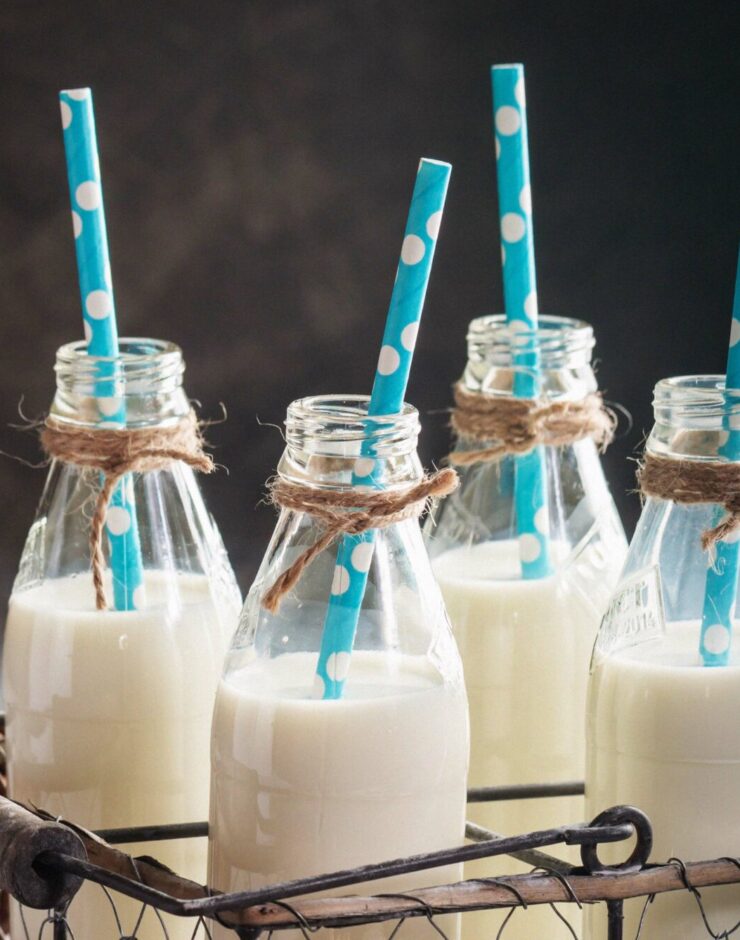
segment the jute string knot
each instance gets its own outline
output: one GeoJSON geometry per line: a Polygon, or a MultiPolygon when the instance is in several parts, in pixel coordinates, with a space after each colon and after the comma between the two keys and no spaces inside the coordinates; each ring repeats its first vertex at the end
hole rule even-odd
{"type": "Polygon", "coordinates": [[[275,614],[284,595],[296,585],[304,571],[319,554],[341,536],[356,535],[371,529],[383,528],[421,514],[431,500],[447,495],[455,490],[459,483],[457,474],[449,467],[424,477],[419,483],[404,489],[388,491],[360,492],[356,489],[338,490],[319,489],[308,484],[297,484],[278,478],[269,486],[269,500],[277,507],[311,515],[323,525],[325,531],[275,581],[262,598],[262,607],[275,614]]]}
{"type": "Polygon", "coordinates": [[[701,537],[702,548],[706,551],[719,541],[727,539],[740,528],[740,465],[731,462],[715,461],[684,460],[661,456],[647,452],[638,469],[638,481],[643,495],[685,504],[696,504],[705,503],[722,505],[727,514],[717,525],[705,530],[701,537]]]}
{"type": "Polygon", "coordinates": [[[109,502],[117,484],[124,475],[130,472],[146,472],[163,469],[179,460],[202,473],[211,473],[214,468],[212,457],[203,451],[203,438],[196,415],[192,411],[173,425],[148,428],[127,428],[117,429],[72,427],[51,417],[47,418],[41,434],[41,444],[48,457],[80,467],[99,471],[104,478],[96,499],[90,527],[90,551],[97,610],[106,610],[107,606],[103,578],[105,563],[102,546],[104,525],[109,502]]]}
{"type": "Polygon", "coordinates": [[[456,407],[452,411],[451,425],[460,440],[467,442],[491,442],[487,446],[477,449],[454,450],[449,456],[450,463],[460,466],[496,461],[507,455],[524,455],[539,445],[563,446],[591,437],[602,451],[612,442],[618,419],[614,412],[606,407],[599,393],[592,393],[577,401],[550,401],[538,399],[520,399],[508,396],[493,396],[467,390],[459,382],[454,389],[456,407]]]}

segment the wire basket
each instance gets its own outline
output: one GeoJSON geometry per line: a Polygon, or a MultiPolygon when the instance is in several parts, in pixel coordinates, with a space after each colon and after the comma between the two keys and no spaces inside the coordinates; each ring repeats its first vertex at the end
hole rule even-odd
{"type": "MultiPolygon", "coordinates": [[[[413,918],[426,918],[436,936],[448,937],[439,921],[447,914],[492,908],[508,910],[498,935],[505,939],[507,923],[518,908],[551,904],[554,915],[569,924],[563,912],[568,906],[601,903],[607,907],[607,940],[623,940],[622,901],[637,897],[645,899],[636,937],[649,938],[650,907],[662,892],[690,891],[696,903],[696,915],[709,937],[729,937],[740,924],[716,928],[707,918],[700,889],[710,885],[740,884],[740,860],[731,857],[692,863],[673,858],[660,865],[648,865],[653,833],[645,815],[633,807],[616,807],[603,812],[590,824],[578,824],[505,838],[468,823],[467,844],[442,851],[393,860],[233,894],[218,894],[178,875],[148,856],[133,858],[115,848],[115,844],[207,836],[207,823],[108,830],[97,834],[0,797],[0,887],[22,904],[48,911],[37,931],[31,931],[22,919],[27,940],[65,940],[74,936],[67,920],[77,892],[84,881],[97,885],[110,903],[112,928],[100,934],[100,940],[136,938],[146,918],[155,918],[163,940],[170,940],[170,916],[191,918],[193,938],[212,938],[214,922],[243,940],[278,938],[285,929],[296,930],[306,938],[323,928],[343,928],[363,924],[387,924],[387,940],[403,940],[404,925],[413,918]],[[506,854],[533,867],[529,874],[481,879],[415,890],[412,894],[341,895],[333,893],[375,879],[506,854]],[[598,846],[634,838],[636,842],[628,859],[609,869],[598,860],[598,846]],[[560,845],[580,845],[582,866],[574,867],[542,850],[560,845]],[[136,923],[123,927],[117,909],[122,894],[141,905],[136,923]]],[[[469,801],[563,796],[583,792],[581,783],[488,789],[469,791],[469,801]]]]}

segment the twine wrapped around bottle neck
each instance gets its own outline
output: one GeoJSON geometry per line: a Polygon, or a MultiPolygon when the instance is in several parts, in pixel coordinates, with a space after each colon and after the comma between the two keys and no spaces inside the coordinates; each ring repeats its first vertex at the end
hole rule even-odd
{"type": "Polygon", "coordinates": [[[304,571],[322,551],[342,535],[356,535],[371,529],[383,528],[421,514],[431,500],[447,495],[457,488],[459,481],[454,469],[447,468],[424,477],[419,483],[409,487],[392,491],[360,492],[355,488],[339,491],[315,488],[307,484],[297,484],[278,478],[269,486],[269,499],[277,507],[309,514],[321,522],[325,528],[323,534],[291,564],[275,581],[262,598],[262,606],[273,614],[278,611],[282,598],[300,579],[304,571]]]}
{"type": "Polygon", "coordinates": [[[723,507],[727,514],[717,525],[705,530],[701,537],[702,548],[706,551],[719,541],[729,539],[740,527],[740,465],[732,462],[716,461],[683,460],[654,454],[647,451],[638,469],[638,481],[643,495],[671,501],[682,504],[717,504],[723,507]]]}
{"type": "Polygon", "coordinates": [[[42,446],[48,457],[83,468],[98,470],[104,478],[96,500],[90,527],[90,551],[97,610],[107,610],[107,604],[103,580],[105,562],[102,546],[104,525],[109,502],[119,480],[128,472],[146,472],[163,469],[180,460],[199,472],[210,473],[214,468],[213,459],[202,450],[204,442],[198,421],[193,411],[173,425],[129,429],[85,428],[68,425],[49,416],[40,435],[42,446]]]}
{"type": "Polygon", "coordinates": [[[508,396],[493,396],[468,390],[459,382],[454,388],[455,406],[452,413],[451,424],[460,441],[486,443],[486,447],[455,450],[447,458],[453,465],[462,466],[499,460],[507,455],[524,455],[539,445],[564,446],[586,438],[592,438],[602,452],[612,441],[617,423],[617,418],[613,411],[605,406],[600,393],[592,393],[577,401],[550,401],[538,399],[521,399],[508,396]]]}

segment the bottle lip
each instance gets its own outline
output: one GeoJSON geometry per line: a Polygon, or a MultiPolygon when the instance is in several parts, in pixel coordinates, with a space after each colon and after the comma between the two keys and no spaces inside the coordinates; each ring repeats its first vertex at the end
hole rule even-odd
{"type": "Polygon", "coordinates": [[[178,345],[169,341],[142,337],[120,337],[119,342],[119,354],[115,356],[104,356],[90,355],[87,350],[87,341],[83,339],[64,344],[57,350],[55,370],[58,374],[67,373],[81,376],[86,373],[95,377],[99,374],[99,364],[106,364],[105,379],[125,380],[128,374],[142,375],[148,369],[156,370],[158,374],[164,370],[168,373],[179,370],[184,371],[182,351],[178,345]]]}
{"type": "Polygon", "coordinates": [[[295,400],[287,407],[286,426],[287,431],[299,429],[304,433],[327,434],[334,440],[349,440],[362,439],[381,431],[386,435],[391,428],[394,433],[406,436],[417,436],[420,429],[419,415],[415,407],[405,401],[400,413],[388,415],[368,415],[370,395],[333,394],[311,396],[295,400]]]}
{"type": "Polygon", "coordinates": [[[678,424],[691,420],[732,419],[732,425],[740,421],[740,389],[725,389],[725,376],[720,374],[697,374],[665,378],[659,381],[654,387],[653,404],[655,420],[668,424],[678,424]]]}
{"type": "Polygon", "coordinates": [[[665,378],[658,381],[654,388],[654,402],[661,401],[665,399],[685,399],[692,402],[714,402],[724,400],[726,396],[736,397],[740,398],[740,390],[734,389],[725,390],[725,374],[691,374],[665,378]]]}
{"type": "Polygon", "coordinates": [[[168,341],[141,337],[121,337],[119,341],[119,355],[107,357],[88,354],[86,340],[79,340],[65,344],[58,349],[54,369],[56,376],[56,390],[51,413],[57,420],[87,426],[146,426],[179,420],[190,409],[182,386],[185,367],[180,347],[168,341]]]}
{"type": "Polygon", "coordinates": [[[708,460],[731,459],[722,449],[729,438],[729,431],[740,431],[740,389],[725,390],[725,376],[718,374],[694,374],[661,379],[654,387],[653,406],[655,423],[646,444],[648,452],[684,459],[708,460]]]}
{"type": "Polygon", "coordinates": [[[399,414],[368,416],[369,396],[336,394],[312,396],[296,400],[289,405],[285,422],[287,447],[291,449],[341,458],[361,456],[363,444],[376,456],[398,456],[415,452],[420,426],[418,410],[406,402],[399,414]]]}
{"type": "Polygon", "coordinates": [[[595,342],[593,330],[590,324],[583,320],[546,314],[539,317],[537,329],[533,330],[522,320],[507,321],[506,314],[492,314],[475,318],[470,322],[467,337],[469,359],[484,360],[496,365],[509,366],[512,361],[513,351],[536,350],[539,357],[540,367],[547,370],[588,365],[595,342]]]}

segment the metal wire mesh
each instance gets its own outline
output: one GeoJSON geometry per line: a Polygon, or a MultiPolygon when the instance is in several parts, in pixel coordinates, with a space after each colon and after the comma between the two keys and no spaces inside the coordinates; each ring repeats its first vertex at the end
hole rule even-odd
{"type": "MultiPolygon", "coordinates": [[[[110,910],[110,921],[100,925],[98,940],[173,940],[173,934],[183,937],[183,918],[161,913],[153,904],[141,903],[131,924],[119,911],[123,897],[101,885],[90,885],[104,897],[110,910]]],[[[14,936],[13,940],[77,940],[72,925],[76,896],[65,909],[42,912],[27,910],[16,904],[23,936],[14,936]]],[[[694,901],[696,919],[681,924],[686,936],[696,937],[700,929],[710,940],[725,940],[740,931],[740,921],[725,925],[713,923],[700,889],[692,884],[686,865],[681,859],[673,858],[668,861],[679,874],[685,891],[694,901]]],[[[410,922],[422,918],[427,922],[429,939],[440,937],[444,940],[454,940],[439,921],[449,914],[434,911],[423,899],[413,894],[374,894],[378,898],[394,898],[415,902],[419,910],[387,923],[387,940],[403,940],[410,922]]],[[[294,906],[287,901],[277,900],[270,903],[288,913],[294,922],[289,926],[265,929],[260,932],[232,927],[218,918],[223,927],[234,931],[235,936],[280,940],[287,930],[308,940],[328,935],[327,929],[320,924],[312,923],[294,906]]],[[[553,903],[547,905],[552,912],[553,928],[557,925],[559,929],[557,936],[568,936],[574,940],[582,940],[583,934],[578,932],[568,918],[568,909],[584,907],[568,875],[558,871],[547,870],[565,887],[569,900],[557,905],[553,903]]],[[[624,931],[621,940],[651,940],[651,920],[662,905],[672,903],[677,891],[669,894],[652,893],[644,897],[636,930],[624,931]]],[[[527,916],[528,903],[521,896],[512,898],[512,906],[505,915],[494,940],[506,940],[507,933],[513,922],[527,916]]],[[[190,918],[187,923],[187,940],[213,940],[212,922],[202,916],[190,918]]],[[[363,925],[343,927],[342,932],[359,933],[363,925]]],[[[740,859],[726,858],[731,863],[740,871],[740,859]]],[[[543,940],[550,940],[554,933],[541,934],[543,940]]],[[[506,885],[502,878],[485,880],[506,885]]],[[[544,871],[538,867],[533,873],[544,871]]],[[[508,886],[516,896],[516,889],[508,886]]]]}
{"type": "MultiPolygon", "coordinates": [[[[118,915],[113,894],[102,887],[98,889],[108,896],[116,924],[115,930],[101,930],[99,940],[139,940],[139,928],[149,914],[157,918],[163,940],[172,940],[167,924],[171,915],[163,915],[149,905],[142,905],[137,921],[132,930],[125,930],[118,915]]],[[[37,931],[29,929],[26,916],[22,914],[23,940],[77,940],[69,922],[67,911],[47,911],[37,931]]],[[[698,927],[703,927],[707,937],[713,940],[725,940],[740,931],[740,921],[726,927],[720,927],[711,923],[698,889],[687,888],[696,903],[696,921],[684,925],[686,936],[694,936],[698,927]]],[[[654,908],[660,908],[661,896],[652,894],[645,898],[636,932],[624,935],[624,940],[650,940],[650,915],[654,908]]],[[[308,923],[296,909],[286,902],[274,902],[294,916],[296,926],[289,928],[308,940],[325,931],[322,927],[308,923]]],[[[196,918],[188,940],[213,940],[213,935],[208,923],[203,917],[196,918]]],[[[520,906],[509,910],[495,936],[495,940],[506,940],[507,930],[514,918],[526,917],[525,909],[520,906]]],[[[552,915],[574,940],[582,940],[583,933],[577,932],[564,913],[551,903],[552,915]]],[[[429,925],[429,938],[436,936],[448,940],[453,940],[439,923],[437,915],[430,911],[424,915],[429,925]]],[[[411,918],[402,917],[388,925],[387,940],[404,940],[404,927],[411,918]]],[[[268,940],[279,940],[284,934],[283,930],[270,929],[261,935],[268,940]]],[[[346,928],[349,932],[362,930],[362,926],[346,928]]],[[[548,940],[553,935],[548,932],[541,940],[548,940]]],[[[152,936],[150,921],[148,936],[152,936]]]]}

